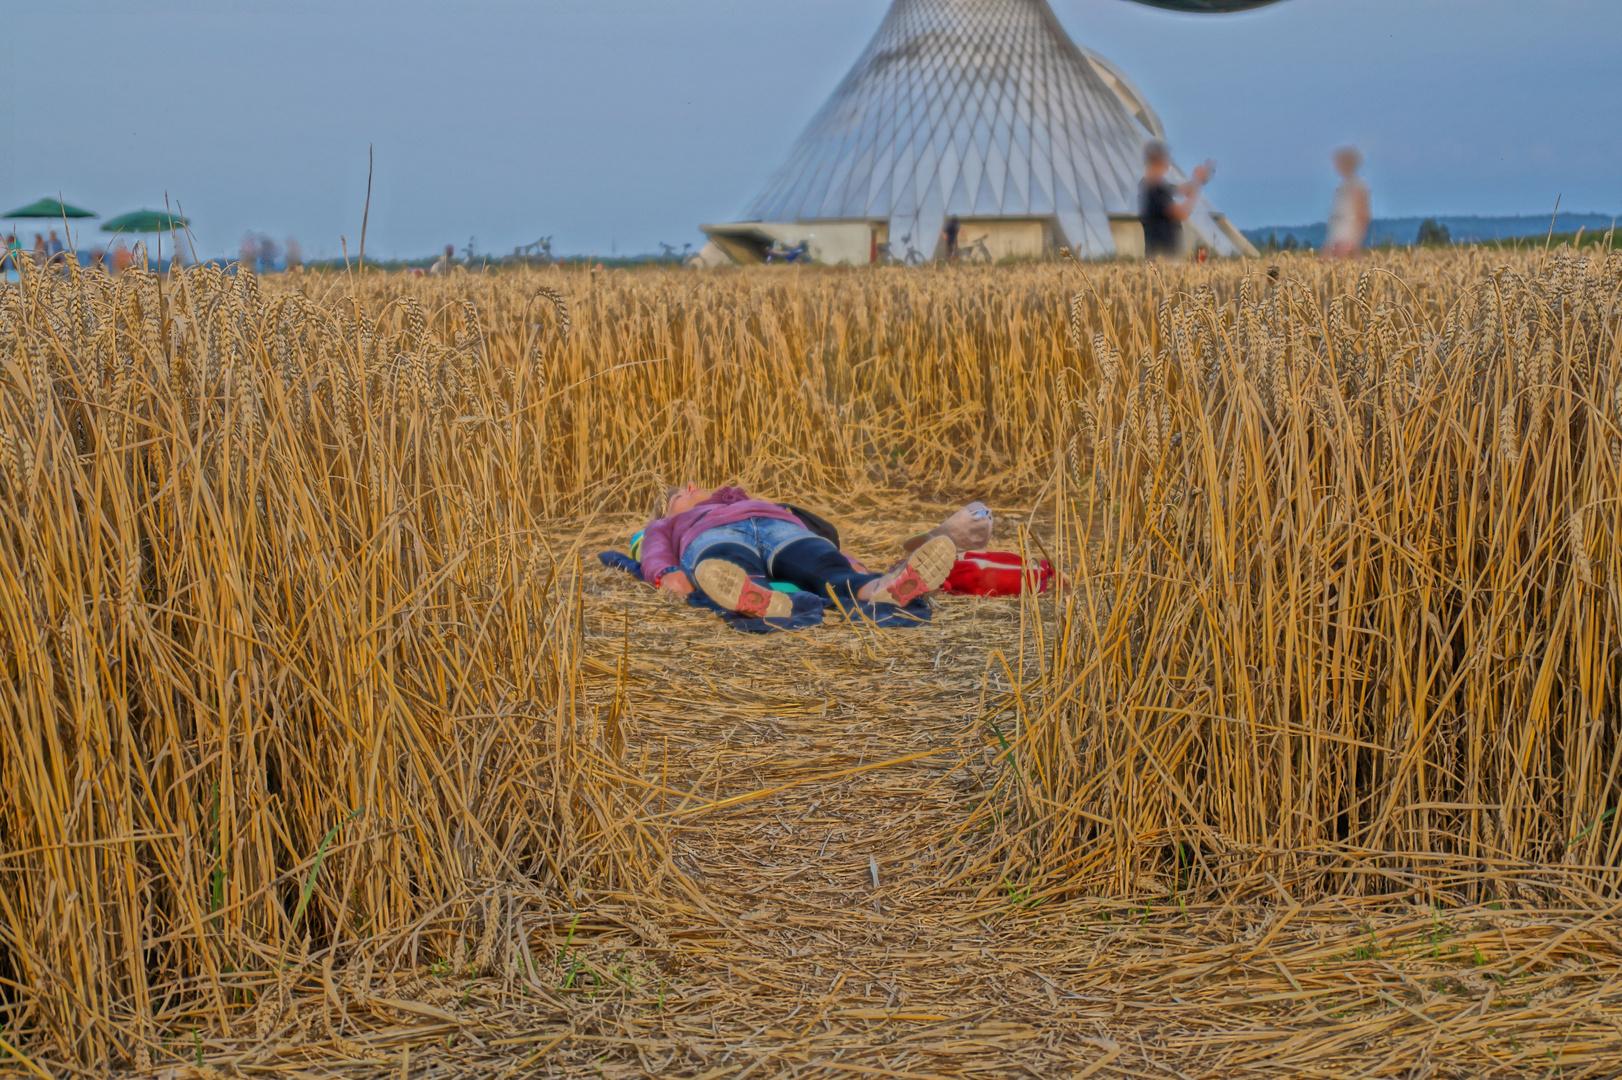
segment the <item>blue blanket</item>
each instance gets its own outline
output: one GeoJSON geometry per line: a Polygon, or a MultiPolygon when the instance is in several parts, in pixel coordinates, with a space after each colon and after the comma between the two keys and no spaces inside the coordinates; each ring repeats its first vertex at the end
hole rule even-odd
{"type": "MultiPolygon", "coordinates": [[[[887,628],[915,627],[930,621],[931,609],[926,598],[920,598],[905,606],[868,602],[837,602],[797,590],[788,594],[793,602],[793,611],[788,617],[771,619],[750,617],[722,608],[696,588],[686,599],[690,606],[715,611],[726,624],[740,632],[762,634],[813,627],[822,624],[825,609],[833,607],[851,621],[887,628]]],[[[641,563],[618,551],[604,551],[597,556],[605,566],[623,571],[641,580],[641,563]]]]}

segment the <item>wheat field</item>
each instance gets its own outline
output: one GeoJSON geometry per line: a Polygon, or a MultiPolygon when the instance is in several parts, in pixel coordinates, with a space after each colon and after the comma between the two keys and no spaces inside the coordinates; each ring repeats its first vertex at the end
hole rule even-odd
{"type": "MultiPolygon", "coordinates": [[[[339,274],[34,272],[0,293],[0,647],[9,669],[0,735],[0,1063],[51,1076],[162,1068],[291,1070],[296,1056],[407,1075],[412,1044],[470,1033],[490,1069],[533,1069],[542,1054],[572,1075],[726,1075],[740,1070],[678,1033],[661,1072],[638,1042],[567,1011],[571,1043],[524,1042],[509,1065],[455,1008],[485,986],[508,1018],[589,987],[664,1016],[677,965],[633,986],[626,951],[581,975],[586,938],[676,954],[700,924],[741,941],[756,895],[689,872],[693,807],[755,829],[833,795],[779,795],[775,782],[671,774],[670,739],[695,738],[757,688],[731,656],[859,671],[877,702],[898,676],[952,739],[937,778],[972,776],[927,825],[897,809],[893,825],[921,897],[952,895],[952,926],[1125,904],[1216,956],[1216,926],[1238,909],[1357,910],[1352,937],[1396,911],[1527,911],[1482,972],[1618,971],[1601,916],[1616,903],[1622,751],[1617,735],[1622,438],[1621,257],[1556,250],[1399,253],[1367,267],[1309,260],[727,272],[540,270],[433,278],[339,274]],[[909,645],[852,627],[747,650],[596,569],[590,554],[631,532],[664,485],[693,477],[832,505],[872,545],[969,497],[1010,509],[998,545],[1056,558],[1063,587],[997,608],[956,607],[909,645]],[[671,686],[652,680],[647,626],[703,660],[711,682],[670,721],[671,686]],[[363,1035],[348,1014],[369,1001],[395,1035],[363,1035]]],[[[1602,1075],[1608,1026],[1549,1006],[1523,1019],[1532,1062],[1565,1023],[1568,1075],[1602,1075]]],[[[737,1005],[734,1042],[805,1046],[737,1005]]],[[[1401,1011],[1382,1028],[1396,1071],[1421,1059],[1401,1011]]],[[[840,792],[876,766],[866,756],[824,770],[840,792]]],[[[739,971],[710,944],[684,962],[739,971]]],[[[1315,1018],[1322,1003],[1292,981],[1278,985],[1315,1018]]],[[[817,766],[797,765],[786,785],[822,784],[817,766]]],[[[868,980],[868,1012],[900,1007],[868,980]]],[[[1231,1057],[1201,1075],[1251,1075],[1231,1057]]]]}
{"type": "Polygon", "coordinates": [[[1085,362],[1069,375],[1071,489],[1056,500],[1076,585],[1042,645],[1040,687],[1019,702],[1021,740],[1010,756],[1037,869],[1094,889],[1203,892],[1269,873],[1294,896],[1395,894],[1454,904],[1569,892],[1609,903],[1622,882],[1617,684],[1622,575],[1615,538],[1622,519],[1622,255],[1581,258],[1563,251],[1499,265],[1464,257],[1435,265],[1344,271],[1337,290],[1305,276],[1250,274],[1224,295],[1209,285],[1128,306],[1087,288],[1073,295],[1072,338],[1085,362]]]}

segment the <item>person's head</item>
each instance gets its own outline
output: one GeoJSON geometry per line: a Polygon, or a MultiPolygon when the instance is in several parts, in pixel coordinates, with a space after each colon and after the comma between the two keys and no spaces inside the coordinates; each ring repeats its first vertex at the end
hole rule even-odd
{"type": "Polygon", "coordinates": [[[694,480],[689,480],[685,487],[669,488],[666,494],[666,512],[664,516],[672,516],[689,510],[709,497],[713,492],[702,488],[694,480]]]}
{"type": "Polygon", "coordinates": [[[1152,178],[1160,178],[1168,171],[1170,164],[1170,154],[1166,143],[1159,139],[1152,139],[1145,146],[1143,156],[1146,176],[1152,178]]]}
{"type": "Polygon", "coordinates": [[[54,230],[50,230],[48,239],[51,241],[55,241],[58,239],[56,231],[54,230]]]}
{"type": "Polygon", "coordinates": [[[1362,154],[1356,147],[1346,146],[1336,150],[1333,155],[1333,161],[1336,169],[1341,176],[1348,178],[1355,174],[1362,164],[1362,154]]]}

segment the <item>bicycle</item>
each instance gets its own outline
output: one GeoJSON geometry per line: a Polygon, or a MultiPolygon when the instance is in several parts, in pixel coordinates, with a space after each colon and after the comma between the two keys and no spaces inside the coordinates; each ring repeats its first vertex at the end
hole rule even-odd
{"type": "Polygon", "coordinates": [[[888,260],[892,262],[901,262],[909,266],[917,266],[926,261],[926,256],[911,245],[913,233],[909,232],[901,237],[899,243],[905,245],[905,254],[898,258],[894,252],[896,241],[891,241],[886,244],[888,260]]]}
{"type": "Polygon", "coordinates": [[[511,254],[502,258],[502,265],[521,264],[538,264],[546,267],[558,261],[552,250],[552,237],[548,236],[526,245],[516,246],[511,254]]]}
{"type": "Polygon", "coordinates": [[[959,249],[958,257],[965,261],[989,264],[996,262],[985,242],[990,233],[980,236],[966,246],[959,249]]]}

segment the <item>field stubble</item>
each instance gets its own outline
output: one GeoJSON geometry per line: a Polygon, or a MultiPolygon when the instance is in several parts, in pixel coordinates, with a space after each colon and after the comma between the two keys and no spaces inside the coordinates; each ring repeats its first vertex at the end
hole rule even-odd
{"type": "Polygon", "coordinates": [[[403,1073],[570,1071],[685,1075],[1130,1073],[1167,1064],[1197,1075],[1415,1074],[1469,1059],[1475,1072],[1599,1075],[1618,1052],[1615,858],[1618,438],[1617,261],[1465,252],[1345,269],[1292,258],[1265,265],[721,274],[555,272],[423,280],[379,276],[33,275],[0,295],[0,636],[9,670],[0,758],[0,1032],[39,1068],[281,1071],[309,1062],[403,1073]],[[943,605],[935,626],[906,638],[835,626],[806,638],[743,642],[578,558],[620,534],[662,483],[689,477],[824,499],[874,554],[967,491],[1022,505],[1019,542],[1057,555],[1070,583],[1048,599],[943,605]]]}

